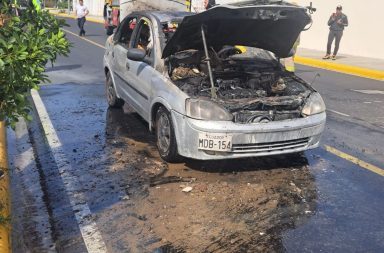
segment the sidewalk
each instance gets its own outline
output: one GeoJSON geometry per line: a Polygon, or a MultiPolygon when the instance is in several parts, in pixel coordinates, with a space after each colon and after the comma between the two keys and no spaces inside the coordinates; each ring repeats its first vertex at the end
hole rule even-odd
{"type": "Polygon", "coordinates": [[[322,58],[325,54],[325,51],[321,51],[302,48],[299,47],[298,50],[297,55],[303,57],[315,59],[328,62],[349,65],[364,68],[370,69],[373,70],[384,71],[384,59],[379,59],[363,57],[356,56],[344,54],[340,54],[338,55],[336,60],[335,61],[331,60],[322,60],[322,58]]]}
{"type": "Polygon", "coordinates": [[[299,47],[295,59],[296,63],[329,70],[364,77],[384,81],[384,59],[379,59],[356,56],[349,55],[343,54],[338,55],[336,60],[323,60],[324,53],[323,51],[307,49],[299,47]]]}
{"type": "MultiPolygon", "coordinates": [[[[48,9],[50,13],[51,13],[56,16],[71,18],[75,19],[76,17],[76,15],[72,11],[69,15],[67,11],[68,10],[61,10],[66,12],[61,12],[60,10],[56,9],[48,9]]],[[[104,24],[104,18],[101,16],[95,16],[89,15],[86,17],[87,21],[103,24],[104,24]]]]}

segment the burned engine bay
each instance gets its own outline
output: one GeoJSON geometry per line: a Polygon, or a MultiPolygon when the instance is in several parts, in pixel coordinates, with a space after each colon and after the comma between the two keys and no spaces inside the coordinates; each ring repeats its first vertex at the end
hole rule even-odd
{"type": "MultiPolygon", "coordinates": [[[[301,112],[307,98],[314,90],[303,80],[292,73],[284,71],[276,59],[274,61],[263,58],[258,59],[242,57],[242,53],[237,47],[228,47],[216,52],[212,47],[209,53],[210,61],[212,68],[213,81],[217,97],[218,98],[214,100],[233,115],[233,121],[237,123],[265,123],[273,121],[288,120],[302,117],[301,112]]],[[[195,50],[188,50],[177,53],[168,58],[168,73],[173,83],[192,98],[206,97],[211,98],[211,85],[207,65],[206,58],[203,51],[195,50]]],[[[264,54],[269,52],[262,50],[260,52],[264,54]]]]}

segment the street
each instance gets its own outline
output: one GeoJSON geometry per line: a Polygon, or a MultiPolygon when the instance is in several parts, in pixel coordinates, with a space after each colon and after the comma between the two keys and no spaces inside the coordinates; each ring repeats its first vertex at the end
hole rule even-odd
{"type": "Polygon", "coordinates": [[[28,245],[30,252],[44,252],[48,248],[53,252],[73,253],[88,252],[278,252],[384,252],[384,222],[382,214],[384,207],[384,178],[382,172],[384,168],[384,82],[298,65],[297,74],[311,84],[324,98],[327,108],[327,125],[319,148],[299,154],[247,159],[204,162],[186,159],[182,163],[168,164],[159,158],[154,135],[148,129],[148,124],[126,105],[122,109],[108,109],[105,94],[105,76],[102,65],[106,37],[103,25],[89,22],[85,24],[86,37],[79,37],[75,19],[65,19],[70,26],[65,28],[68,38],[73,44],[69,57],[60,57],[53,67],[48,64],[47,72],[52,84],[42,85],[38,93],[32,93],[33,117],[21,138],[8,133],[13,150],[20,149],[20,139],[30,137],[24,142],[31,146],[34,156],[27,158],[34,161],[38,169],[35,180],[25,180],[26,171],[14,158],[11,163],[15,170],[11,176],[17,179],[12,187],[12,195],[21,194],[20,200],[13,200],[20,207],[13,215],[19,225],[28,224],[28,218],[46,220],[47,224],[41,227],[33,225],[14,231],[19,239],[14,243],[20,252],[26,252],[22,245],[28,245]],[[44,202],[24,201],[29,197],[21,195],[34,185],[41,185],[44,202]],[[193,189],[189,192],[181,191],[189,186],[193,189]],[[36,213],[44,208],[46,212],[36,213]]]}

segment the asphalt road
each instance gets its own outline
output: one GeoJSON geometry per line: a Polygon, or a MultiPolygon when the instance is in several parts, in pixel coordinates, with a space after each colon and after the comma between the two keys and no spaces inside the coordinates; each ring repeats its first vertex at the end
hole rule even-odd
{"type": "MultiPolygon", "coordinates": [[[[284,156],[216,162],[199,162],[187,160],[179,164],[166,164],[159,159],[152,134],[148,130],[148,125],[126,106],[123,110],[108,110],[104,93],[104,74],[102,69],[103,47],[106,37],[102,24],[86,23],[86,40],[74,35],[78,32],[74,20],[68,20],[67,37],[74,45],[68,58],[60,57],[55,65],[47,69],[52,84],[42,86],[39,93],[53,126],[41,125],[37,119],[28,125],[28,131],[35,156],[45,205],[49,216],[49,226],[44,228],[54,242],[50,247],[53,251],[69,253],[87,252],[384,252],[384,221],[382,217],[384,189],[384,177],[345,159],[346,155],[336,155],[327,151],[326,146],[335,148],[379,168],[384,169],[384,94],[363,94],[361,90],[384,90],[384,83],[376,81],[299,65],[297,73],[309,82],[319,73],[313,85],[324,97],[328,110],[328,120],[320,148],[307,152],[302,156],[284,156]],[[195,190],[187,194],[180,191],[185,186],[192,186],[195,190]],[[46,139],[52,139],[56,145],[54,149],[49,149],[46,139]],[[45,137],[47,128],[51,132],[45,137]]],[[[42,233],[35,227],[29,226],[17,234],[32,252],[40,252],[44,244],[39,236],[31,237],[42,233]]],[[[24,172],[19,166],[13,176],[20,185],[13,186],[14,196],[21,195],[35,182],[23,181],[24,172]]],[[[19,201],[16,219],[21,227],[29,222],[23,220],[33,204],[19,201]]],[[[11,146],[17,146],[17,137],[10,135],[11,146]]],[[[12,162],[16,167],[18,157],[13,157],[12,162]]],[[[34,118],[38,119],[38,114],[34,111],[34,118]]]]}

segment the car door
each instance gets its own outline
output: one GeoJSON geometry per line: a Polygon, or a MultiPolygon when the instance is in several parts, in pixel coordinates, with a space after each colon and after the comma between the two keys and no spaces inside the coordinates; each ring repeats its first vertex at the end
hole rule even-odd
{"type": "Polygon", "coordinates": [[[133,82],[127,70],[127,53],[132,43],[132,39],[137,20],[137,16],[129,16],[123,20],[123,21],[116,32],[115,44],[113,48],[112,55],[113,61],[112,59],[113,64],[112,68],[115,82],[116,91],[119,97],[132,106],[136,109],[132,93],[129,88],[129,84],[133,82]]]}
{"type": "Polygon", "coordinates": [[[152,91],[151,87],[152,79],[157,72],[154,67],[155,52],[154,39],[154,32],[153,27],[149,19],[143,16],[139,21],[137,25],[137,30],[135,30],[134,36],[132,39],[132,48],[136,48],[138,49],[145,50],[146,54],[146,57],[144,61],[134,61],[128,59],[126,68],[129,68],[128,72],[129,72],[131,83],[131,92],[135,94],[134,101],[138,108],[137,110],[141,116],[147,120],[151,119],[150,118],[150,100],[152,96],[152,91]]]}

